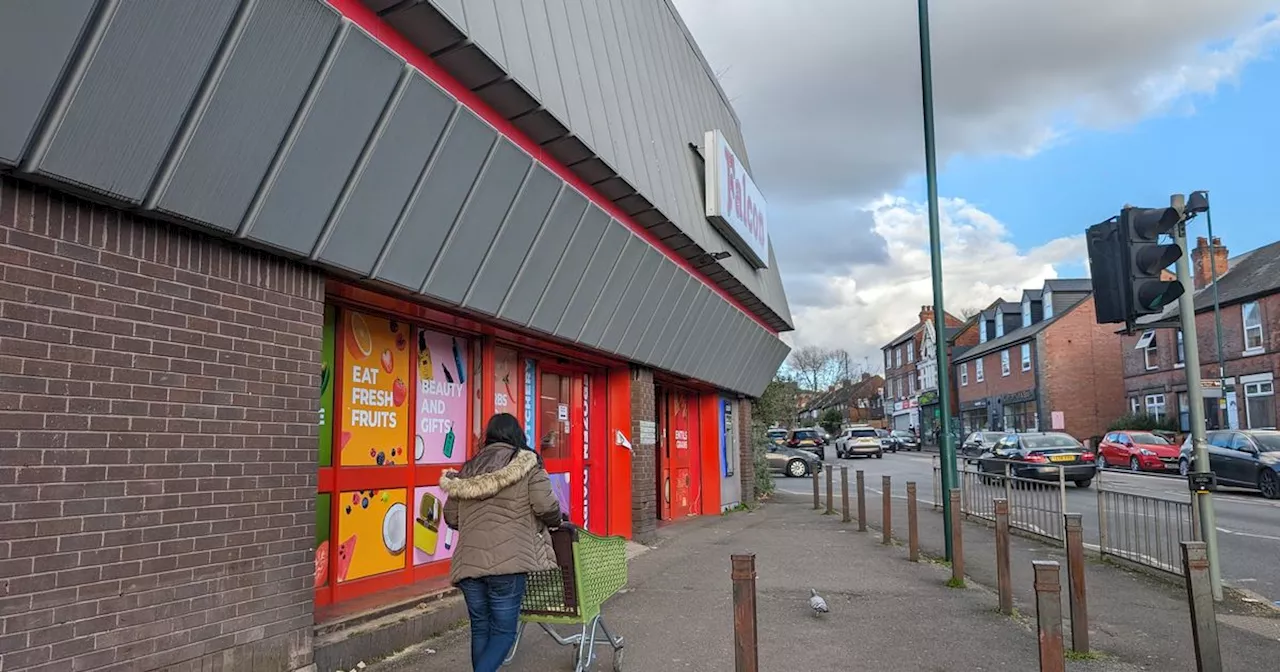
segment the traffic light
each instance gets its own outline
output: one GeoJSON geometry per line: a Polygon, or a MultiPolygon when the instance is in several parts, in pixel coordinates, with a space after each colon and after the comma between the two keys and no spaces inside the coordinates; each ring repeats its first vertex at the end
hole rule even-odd
{"type": "Polygon", "coordinates": [[[1086,238],[1096,317],[1098,324],[1124,323],[1132,319],[1129,310],[1128,278],[1126,272],[1126,264],[1121,261],[1126,249],[1120,227],[1118,216],[1087,228],[1086,238]]]}
{"type": "Polygon", "coordinates": [[[1124,262],[1127,269],[1127,286],[1130,292],[1128,315],[1133,318],[1162,312],[1167,305],[1177,300],[1184,293],[1181,281],[1162,279],[1162,272],[1179,259],[1183,253],[1178,244],[1160,244],[1159,236],[1172,233],[1183,220],[1183,213],[1174,207],[1162,208],[1139,208],[1127,207],[1122,210],[1119,220],[1119,228],[1124,238],[1125,250],[1124,262]]]}

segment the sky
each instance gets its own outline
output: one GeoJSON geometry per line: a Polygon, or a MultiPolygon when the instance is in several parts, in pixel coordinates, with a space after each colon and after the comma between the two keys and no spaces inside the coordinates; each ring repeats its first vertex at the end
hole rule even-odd
{"type": "MultiPolygon", "coordinates": [[[[1233,255],[1276,240],[1277,203],[1270,195],[1280,176],[1280,0],[933,0],[930,19],[946,308],[953,314],[1020,297],[1023,288],[1039,288],[1046,278],[1088,277],[1083,229],[1117,214],[1122,205],[1165,206],[1171,193],[1210,190],[1214,231],[1233,255]]],[[[880,347],[916,323],[921,306],[932,304],[916,4],[907,0],[674,0],[741,120],[753,179],[767,198],[769,227],[797,330],[783,336],[794,346],[843,348],[874,370],[882,360],[880,347]]],[[[1189,236],[1206,235],[1202,217],[1192,223],[1189,236]]]]}

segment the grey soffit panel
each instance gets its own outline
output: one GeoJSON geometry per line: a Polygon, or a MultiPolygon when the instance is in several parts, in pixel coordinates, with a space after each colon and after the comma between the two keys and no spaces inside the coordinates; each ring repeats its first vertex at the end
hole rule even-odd
{"type": "Polygon", "coordinates": [[[708,300],[709,292],[701,282],[694,278],[692,297],[678,325],[674,317],[664,334],[660,339],[651,358],[659,368],[674,370],[673,364],[683,351],[687,344],[688,335],[693,328],[703,317],[701,311],[708,300]]]}
{"type": "Polygon", "coordinates": [[[691,366],[692,375],[696,378],[720,382],[718,377],[719,363],[726,354],[734,345],[739,334],[733,332],[734,318],[739,311],[733,306],[727,302],[722,302],[724,307],[718,325],[709,335],[709,342],[715,346],[709,345],[691,366]]]}
{"type": "Polygon", "coordinates": [[[340,18],[327,4],[318,2],[257,2],[221,76],[213,87],[207,104],[195,125],[155,205],[158,210],[227,231],[236,231],[278,150],[339,25],[340,18]]]}
{"type": "Polygon", "coordinates": [[[689,285],[690,277],[677,267],[665,293],[650,292],[636,312],[636,319],[631,321],[631,328],[627,330],[626,338],[622,338],[622,348],[617,354],[635,361],[649,363],[646,359],[649,352],[653,352],[653,343],[658,341],[658,336],[671,320],[671,307],[676,305],[689,285]]]}
{"type": "Polygon", "coordinates": [[[396,107],[376,143],[339,213],[326,240],[322,241],[318,260],[366,275],[371,272],[374,264],[456,108],[458,103],[416,72],[410,79],[396,107]]]}
{"type": "Polygon", "coordinates": [[[480,268],[472,280],[462,302],[466,307],[490,315],[495,315],[500,307],[545,221],[557,197],[565,187],[562,181],[541,164],[535,163],[512,207],[488,247],[480,268]]]}
{"type": "Polygon", "coordinates": [[[712,348],[723,347],[721,328],[730,307],[728,303],[712,292],[706,312],[706,319],[699,323],[690,334],[688,346],[674,365],[675,370],[683,372],[694,377],[704,358],[712,348]]]}
{"type": "MultiPolygon", "coordinates": [[[[621,255],[633,236],[626,227],[615,220],[611,220],[606,223],[603,236],[559,322],[553,330],[554,335],[575,341],[579,339],[594,307],[604,300],[606,286],[612,275],[620,266],[621,255]]],[[[633,272],[638,260],[638,254],[632,263],[625,265],[631,270],[618,272],[633,272]]],[[[616,302],[624,286],[620,281],[617,293],[612,300],[616,302]]]]}
{"type": "Polygon", "coordinates": [[[551,210],[521,269],[497,313],[500,318],[522,325],[528,324],[539,300],[566,251],[566,247],[587,211],[588,202],[585,197],[573,189],[566,187],[551,210]]]}
{"type": "Polygon", "coordinates": [[[735,307],[726,325],[727,335],[725,347],[715,353],[709,364],[709,368],[703,374],[708,379],[724,384],[732,378],[732,372],[736,370],[738,363],[736,357],[748,336],[747,327],[749,321],[742,312],[735,307]]]}
{"type": "Polygon", "coordinates": [[[502,223],[507,216],[532,166],[533,159],[521,149],[504,138],[499,140],[461,214],[449,235],[428,274],[422,292],[453,304],[461,303],[502,223]]]}
{"type": "MultiPolygon", "coordinates": [[[[658,294],[653,299],[654,304],[664,292],[675,274],[676,267],[668,261],[654,248],[646,244],[641,262],[614,315],[610,320],[598,345],[601,349],[611,352],[620,352],[624,341],[636,319],[641,306],[652,293],[658,294]]],[[[638,333],[634,340],[638,341],[638,333]]]]}
{"type": "Polygon", "coordinates": [[[344,185],[352,173],[404,70],[403,61],[358,29],[349,28],[309,108],[303,111],[300,124],[274,174],[269,176],[258,208],[251,208],[240,235],[303,255],[310,255],[344,185]]]}
{"type": "Polygon", "coordinates": [[[746,349],[740,356],[741,365],[738,377],[733,381],[736,389],[740,391],[745,390],[752,377],[761,367],[760,356],[771,337],[763,328],[753,324],[751,339],[746,349]]]}
{"type": "Polygon", "coordinates": [[[136,0],[119,4],[62,117],[54,129],[46,151],[33,168],[37,172],[60,178],[132,203],[140,203],[155,176],[212,61],[239,3],[231,2],[148,2],[136,0]]]}
{"type": "Polygon", "coordinates": [[[374,277],[415,291],[419,290],[443,242],[459,213],[498,137],[496,131],[464,107],[460,107],[426,170],[406,211],[389,239],[380,263],[374,269],[374,277]]]}
{"type": "Polygon", "coordinates": [[[705,348],[709,338],[709,326],[722,308],[723,302],[708,289],[701,305],[692,310],[683,335],[676,334],[681,341],[678,351],[668,366],[669,369],[683,375],[692,375],[692,364],[697,350],[705,348]]]}
{"type": "Polygon", "coordinates": [[[565,315],[565,311],[577,290],[589,264],[596,255],[606,227],[610,222],[609,215],[594,205],[589,205],[559,264],[556,268],[533,314],[529,326],[546,333],[552,333],[565,315]]]}
{"type": "Polygon", "coordinates": [[[636,359],[658,367],[673,344],[673,336],[682,326],[687,318],[701,283],[681,271],[687,280],[679,295],[670,294],[659,306],[658,314],[666,313],[665,321],[660,318],[654,324],[660,328],[651,329],[642,337],[636,359]]]}
{"type": "MultiPolygon", "coordinates": [[[[633,283],[651,282],[652,274],[642,279],[638,271],[647,251],[653,251],[652,247],[638,237],[628,231],[625,242],[615,265],[611,268],[598,296],[590,297],[584,292],[588,287],[585,283],[578,293],[586,298],[584,303],[593,302],[590,312],[579,334],[573,334],[562,324],[560,330],[566,338],[571,338],[590,347],[599,346],[608,326],[623,303],[624,294],[633,283]]],[[[656,269],[657,259],[654,255],[652,267],[656,269]]],[[[570,311],[575,310],[571,304],[570,311]]]]}
{"type": "Polygon", "coordinates": [[[45,0],[41,2],[0,2],[0,65],[0,98],[0,164],[17,164],[43,112],[50,101],[60,76],[71,60],[77,41],[81,36],[96,4],[94,0],[45,0]]]}

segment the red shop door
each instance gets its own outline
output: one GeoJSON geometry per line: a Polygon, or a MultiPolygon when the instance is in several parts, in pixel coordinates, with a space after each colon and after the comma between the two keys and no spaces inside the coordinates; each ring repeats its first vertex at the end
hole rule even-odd
{"type": "Polygon", "coordinates": [[[583,412],[582,376],[566,369],[542,366],[538,382],[538,413],[536,426],[538,445],[534,446],[544,457],[545,466],[562,509],[569,513],[573,523],[583,525],[583,412]]]}
{"type": "Polygon", "coordinates": [[[701,512],[700,499],[700,464],[698,459],[697,434],[693,426],[696,420],[696,409],[691,406],[691,395],[678,391],[664,391],[657,395],[658,434],[659,516],[661,520],[675,520],[701,512]]]}

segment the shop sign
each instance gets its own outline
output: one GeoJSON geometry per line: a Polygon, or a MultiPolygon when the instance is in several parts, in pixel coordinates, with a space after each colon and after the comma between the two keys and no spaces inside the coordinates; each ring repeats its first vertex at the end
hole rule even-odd
{"type": "Polygon", "coordinates": [[[465,450],[457,445],[456,428],[465,428],[467,417],[467,362],[468,344],[465,339],[426,330],[419,330],[417,341],[418,404],[416,420],[415,461],[419,464],[459,463],[465,460],[465,450]]]}
{"type": "Polygon", "coordinates": [[[1030,389],[1018,392],[1002,395],[1000,399],[1002,403],[1006,404],[1024,402],[1034,400],[1036,396],[1035,389],[1030,389]]]}
{"type": "Polygon", "coordinates": [[[919,405],[929,405],[938,403],[938,393],[935,391],[930,391],[920,395],[919,400],[919,405]]]}
{"type": "Polygon", "coordinates": [[[639,422],[640,436],[639,443],[643,446],[647,445],[650,446],[656,445],[656,423],[652,421],[645,421],[643,420],[639,422]]]}
{"type": "Polygon", "coordinates": [[[1065,429],[1065,419],[1064,412],[1060,411],[1051,411],[1051,422],[1053,430],[1061,430],[1065,429]]]}
{"type": "Polygon", "coordinates": [[[536,432],[535,390],[536,362],[532,359],[525,359],[524,364],[524,425],[527,445],[537,449],[536,432]]]}
{"type": "Polygon", "coordinates": [[[342,377],[343,410],[338,447],[338,463],[343,466],[380,466],[409,463],[406,454],[406,426],[409,421],[408,393],[411,380],[409,338],[411,326],[352,311],[345,311],[341,327],[341,336],[344,346],[342,377]]]}
{"type": "Polygon", "coordinates": [[[767,268],[768,250],[766,202],[720,130],[706,131],[704,146],[706,196],[705,213],[709,220],[755,268],[767,268]]]}

